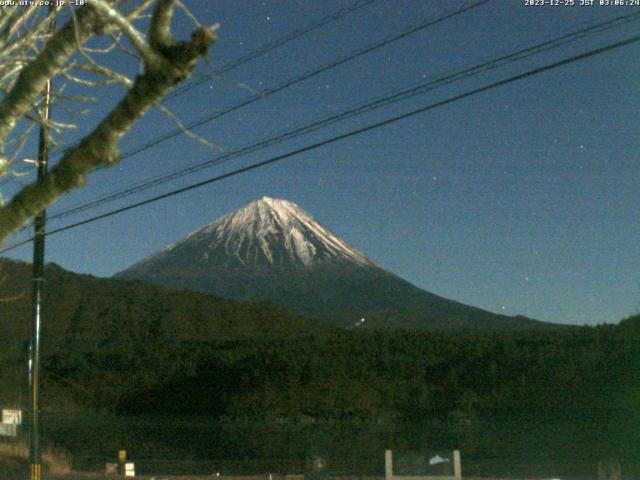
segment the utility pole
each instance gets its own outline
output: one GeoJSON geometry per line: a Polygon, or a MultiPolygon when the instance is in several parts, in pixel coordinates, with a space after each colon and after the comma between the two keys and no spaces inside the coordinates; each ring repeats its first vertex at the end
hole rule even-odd
{"type": "MultiPolygon", "coordinates": [[[[34,237],[32,283],[32,323],[29,365],[30,393],[30,436],[29,447],[30,469],[30,480],[41,480],[40,410],[40,351],[43,289],[44,276],[46,211],[44,209],[34,218],[34,237]]],[[[37,164],[37,179],[41,180],[48,170],[48,155],[49,139],[48,124],[50,116],[51,102],[51,80],[48,80],[42,94],[42,107],[37,164]]],[[[50,33],[55,32],[55,16],[51,19],[50,33]]],[[[55,15],[55,7],[52,2],[48,14],[55,15]]]]}

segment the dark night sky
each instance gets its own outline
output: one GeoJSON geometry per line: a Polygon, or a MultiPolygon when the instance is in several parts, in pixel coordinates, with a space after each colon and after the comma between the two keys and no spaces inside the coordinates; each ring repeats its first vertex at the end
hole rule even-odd
{"type": "MultiPolygon", "coordinates": [[[[640,137],[640,50],[635,44],[499,88],[231,179],[48,238],[47,259],[75,271],[108,276],[249,201],[265,195],[292,200],[377,263],[431,292],[488,310],[564,323],[615,322],[637,311],[640,304],[640,204],[638,197],[640,137]]],[[[524,0],[497,0],[370,53],[196,129],[198,133],[227,151],[362,103],[368,99],[505,54],[618,15],[640,11],[640,7],[559,6],[525,6],[524,0]]],[[[435,18],[466,3],[458,1],[404,1],[378,0],[347,16],[172,99],[165,103],[186,122],[197,119],[274,85],[399,32],[426,18],[435,18]]],[[[622,27],[590,36],[566,46],[357,117],[275,147],[271,147],[91,211],[49,224],[53,228],[224,172],[437,101],[521,72],[637,34],[638,21],[622,27]]],[[[203,23],[220,22],[220,39],[210,57],[215,68],[353,2],[343,0],[303,1],[190,0],[186,2],[203,23]]],[[[157,145],[111,169],[96,172],[83,190],[73,193],[50,209],[52,214],[139,181],[188,166],[218,154],[210,148],[183,137],[157,145]]],[[[172,122],[152,111],[121,145],[124,152],[174,128],[172,122]]],[[[84,132],[120,93],[114,89],[67,141],[84,132]]],[[[30,248],[24,247],[11,253],[14,258],[29,259],[30,248]]]]}

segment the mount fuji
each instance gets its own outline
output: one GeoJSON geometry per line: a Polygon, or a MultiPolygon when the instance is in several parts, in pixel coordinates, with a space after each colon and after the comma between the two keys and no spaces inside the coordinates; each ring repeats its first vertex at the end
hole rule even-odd
{"type": "Polygon", "coordinates": [[[268,301],[279,304],[305,316],[333,325],[342,327],[365,326],[376,328],[504,330],[540,328],[550,325],[519,316],[511,317],[496,314],[450,300],[422,290],[372,262],[362,253],[332,233],[295,204],[285,200],[263,197],[199,229],[187,237],[117,274],[116,278],[142,281],[176,289],[196,290],[224,297],[255,302],[268,301]]]}

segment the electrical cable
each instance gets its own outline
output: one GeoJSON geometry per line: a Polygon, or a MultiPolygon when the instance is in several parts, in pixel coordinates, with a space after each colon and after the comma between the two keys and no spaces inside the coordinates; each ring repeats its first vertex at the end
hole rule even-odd
{"type": "Polygon", "coordinates": [[[437,88],[538,54],[583,38],[587,35],[603,31],[640,18],[640,12],[622,16],[584,28],[494,59],[438,78],[409,87],[364,103],[354,108],[317,120],[298,128],[268,138],[185,168],[140,182],[121,189],[95,200],[73,207],[50,216],[49,219],[58,219],[73,215],[128,196],[219,164],[293,138],[312,132],[348,118],[429,92],[437,88]]]}
{"type": "MultiPolygon", "coordinates": [[[[200,126],[259,101],[295,85],[369,53],[406,37],[486,4],[493,0],[480,0],[456,9],[435,19],[426,19],[416,25],[410,27],[399,33],[386,38],[371,45],[364,47],[315,69],[311,70],[289,79],[273,87],[266,89],[221,110],[186,125],[185,128],[189,130],[200,126]]],[[[161,143],[184,133],[184,128],[177,128],[141,146],[128,151],[122,154],[121,160],[131,157],[161,143]]],[[[57,159],[64,155],[61,151],[56,157],[57,159]]]]}
{"type": "MultiPolygon", "coordinates": [[[[224,65],[211,73],[214,75],[221,75],[246,63],[254,59],[264,55],[310,32],[340,19],[378,0],[358,0],[352,4],[322,18],[288,34],[262,46],[224,65]]],[[[193,80],[188,85],[184,85],[167,96],[167,99],[174,98],[183,94],[195,87],[208,81],[208,79],[193,80]]]]}
{"type": "MultiPolygon", "coordinates": [[[[68,225],[47,232],[46,236],[50,236],[88,224],[149,204],[229,178],[320,148],[397,122],[417,115],[461,100],[482,93],[579,61],[617,49],[640,41],[640,36],[635,36],[623,40],[539,67],[527,71],[451,97],[369,125],[320,141],[220,175],[138,202],[68,225]]],[[[5,253],[33,240],[32,237],[26,240],[0,250],[0,254],[5,253]]]]}
{"type": "MultiPolygon", "coordinates": [[[[379,0],[358,0],[351,5],[342,8],[314,22],[311,22],[300,29],[291,32],[259,47],[213,71],[210,75],[222,75],[229,71],[249,62],[278,48],[317,29],[336,21],[354,12],[379,0]]],[[[167,100],[180,96],[197,86],[210,80],[207,77],[199,80],[193,80],[186,85],[183,85],[168,94],[164,99],[167,100]]],[[[77,144],[66,145],[62,145],[56,148],[54,152],[60,152],[77,144]]],[[[57,154],[55,158],[59,158],[62,154],[57,154]]]]}

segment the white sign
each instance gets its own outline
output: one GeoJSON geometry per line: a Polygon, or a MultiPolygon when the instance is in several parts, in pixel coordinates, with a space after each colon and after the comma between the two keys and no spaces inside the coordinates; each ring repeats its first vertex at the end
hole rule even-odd
{"type": "Polygon", "coordinates": [[[18,425],[22,424],[22,411],[13,409],[2,409],[2,423],[18,425]]]}
{"type": "Polygon", "coordinates": [[[17,425],[12,423],[0,423],[0,436],[8,436],[15,437],[17,434],[17,425]]]}
{"type": "Polygon", "coordinates": [[[447,462],[446,463],[450,462],[449,458],[444,457],[444,458],[439,455],[436,455],[429,460],[429,465],[434,465],[447,462]]]}
{"type": "Polygon", "coordinates": [[[125,476],[128,477],[134,477],[135,475],[135,464],[133,463],[126,463],[125,466],[125,476]]]}

